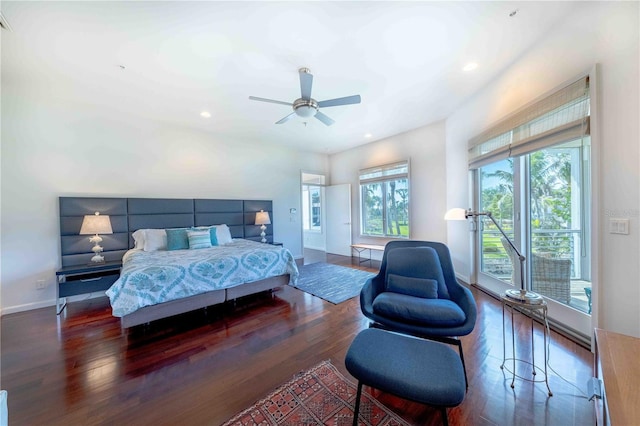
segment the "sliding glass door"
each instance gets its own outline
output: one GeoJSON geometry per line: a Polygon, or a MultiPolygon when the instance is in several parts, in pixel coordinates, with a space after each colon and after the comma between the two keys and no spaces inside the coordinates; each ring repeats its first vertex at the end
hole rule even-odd
{"type": "Polygon", "coordinates": [[[531,289],[557,302],[590,315],[590,297],[591,293],[588,215],[590,200],[588,148],[588,139],[583,146],[579,141],[540,150],[528,155],[528,181],[530,189],[528,198],[529,220],[530,230],[528,234],[530,251],[531,289]]]}
{"type": "MultiPolygon", "coordinates": [[[[589,212],[591,188],[590,183],[590,160],[589,137],[541,149],[527,154],[490,163],[477,169],[477,197],[479,210],[489,212],[525,256],[525,281],[529,289],[545,297],[554,316],[567,327],[588,336],[590,332],[591,294],[590,224],[589,212]]],[[[515,268],[506,252],[502,236],[491,220],[481,217],[477,223],[478,283],[492,292],[500,293],[509,288],[520,286],[519,267],[515,268]]]]}

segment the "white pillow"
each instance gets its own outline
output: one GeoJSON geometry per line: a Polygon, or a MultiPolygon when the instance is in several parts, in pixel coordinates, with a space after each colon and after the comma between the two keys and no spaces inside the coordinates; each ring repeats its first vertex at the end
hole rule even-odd
{"type": "Polygon", "coordinates": [[[144,251],[148,251],[167,250],[167,238],[166,233],[164,229],[145,229],[144,232],[144,251]]]}
{"type": "Polygon", "coordinates": [[[228,227],[225,223],[220,225],[215,225],[216,231],[216,236],[218,243],[218,245],[222,245],[227,244],[232,242],[232,238],[228,227]]]}
{"type": "Polygon", "coordinates": [[[144,249],[145,231],[144,229],[139,229],[132,234],[132,236],[134,240],[134,248],[137,249],[144,249]]]}

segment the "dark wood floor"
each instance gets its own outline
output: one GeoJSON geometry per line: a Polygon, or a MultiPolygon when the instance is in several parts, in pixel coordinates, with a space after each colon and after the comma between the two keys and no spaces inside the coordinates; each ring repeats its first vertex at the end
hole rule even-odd
{"type": "MultiPolygon", "coordinates": [[[[211,308],[121,332],[118,319],[111,316],[108,298],[99,298],[69,304],[65,317],[57,318],[53,307],[3,316],[1,327],[1,387],[8,390],[10,425],[67,424],[154,424],[217,425],[239,412],[297,373],[327,358],[348,377],[343,358],[353,337],[369,324],[360,311],[357,297],[336,306],[288,286],[271,294],[247,298],[237,304],[211,308]]],[[[549,380],[554,396],[548,397],[544,383],[533,383],[516,379],[514,390],[510,388],[511,376],[499,368],[502,361],[502,310],[499,302],[473,288],[480,314],[474,332],[462,339],[469,377],[469,389],[463,404],[448,411],[451,425],[593,425],[593,407],[583,394],[586,382],[592,374],[592,353],[553,332],[550,349],[550,366],[563,377],[551,372],[549,380]]],[[[380,400],[415,425],[441,424],[438,412],[429,407],[405,401],[374,391],[380,400]]],[[[518,356],[524,357],[529,348],[528,321],[516,315],[519,341],[518,356]]],[[[347,257],[321,255],[313,259],[352,266],[353,260],[347,257]]],[[[542,332],[536,325],[536,349],[542,348],[542,332]]]]}

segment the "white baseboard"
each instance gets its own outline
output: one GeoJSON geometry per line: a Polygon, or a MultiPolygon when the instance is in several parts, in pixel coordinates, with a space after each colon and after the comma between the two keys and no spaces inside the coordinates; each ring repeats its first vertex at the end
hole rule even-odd
{"type": "Polygon", "coordinates": [[[6,315],[20,312],[38,309],[55,305],[55,300],[50,300],[48,301],[44,301],[25,304],[6,307],[2,309],[2,316],[6,315]]]}
{"type": "MultiPolygon", "coordinates": [[[[54,298],[49,300],[7,307],[4,307],[0,312],[0,316],[21,312],[38,309],[50,307],[55,307],[56,302],[54,298]]],[[[83,300],[91,299],[105,296],[105,292],[93,292],[95,293],[84,294],[75,296],[71,296],[67,298],[67,303],[83,300]]]]}
{"type": "Polygon", "coordinates": [[[458,280],[463,282],[464,284],[469,285],[470,283],[470,277],[468,276],[457,273],[456,272],[456,277],[458,280]]]}

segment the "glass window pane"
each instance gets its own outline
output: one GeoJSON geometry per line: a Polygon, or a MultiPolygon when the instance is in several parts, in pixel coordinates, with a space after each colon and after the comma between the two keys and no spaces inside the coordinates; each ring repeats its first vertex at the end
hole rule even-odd
{"type": "Polygon", "coordinates": [[[309,192],[311,209],[310,216],[310,229],[317,231],[321,231],[321,189],[318,187],[311,187],[309,192]]]}
{"type": "Polygon", "coordinates": [[[309,191],[307,186],[303,186],[302,195],[302,214],[303,230],[309,230],[310,224],[310,214],[309,195],[309,191]]]}
{"type": "Polygon", "coordinates": [[[362,212],[362,233],[368,235],[375,235],[380,236],[384,235],[383,228],[383,200],[382,183],[371,183],[362,185],[361,184],[362,212]]]}
{"type": "Polygon", "coordinates": [[[408,206],[408,181],[405,179],[398,180],[390,181],[386,182],[385,188],[386,192],[386,225],[387,235],[392,236],[409,237],[408,206]]]}
{"type": "MultiPolygon", "coordinates": [[[[513,159],[506,159],[483,167],[479,169],[480,185],[480,211],[491,212],[493,217],[513,242],[514,233],[513,184],[513,159]]],[[[490,219],[480,217],[480,235],[481,271],[511,284],[520,282],[519,277],[514,276],[514,270],[510,259],[503,245],[502,240],[503,236],[490,219]]],[[[516,273],[519,273],[519,268],[516,268],[516,273]]]]}

